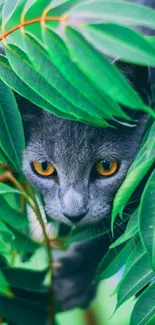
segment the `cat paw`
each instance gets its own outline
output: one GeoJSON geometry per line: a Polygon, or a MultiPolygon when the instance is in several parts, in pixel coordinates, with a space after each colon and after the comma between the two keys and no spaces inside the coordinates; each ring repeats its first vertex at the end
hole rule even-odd
{"type": "Polygon", "coordinates": [[[88,269],[81,264],[80,255],[79,257],[75,254],[71,254],[75,250],[70,250],[66,252],[62,253],[55,258],[53,266],[53,284],[54,296],[56,300],[60,305],[61,310],[69,310],[77,307],[85,309],[89,307],[90,304],[95,297],[97,288],[95,284],[92,283],[95,275],[94,270],[88,269]]]}

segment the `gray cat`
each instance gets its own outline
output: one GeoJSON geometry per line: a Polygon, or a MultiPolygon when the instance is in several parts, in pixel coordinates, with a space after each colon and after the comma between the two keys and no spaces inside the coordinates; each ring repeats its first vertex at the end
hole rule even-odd
{"type": "MultiPolygon", "coordinates": [[[[39,109],[30,103],[27,102],[23,99],[19,99],[18,103],[21,110],[24,125],[26,140],[26,148],[23,161],[23,170],[26,176],[35,187],[42,193],[45,204],[45,208],[46,212],[49,217],[69,226],[75,225],[80,226],[94,224],[100,225],[110,218],[113,200],[116,192],[126,176],[128,170],[141,142],[148,116],[140,111],[137,113],[126,108],[124,110],[132,115],[132,118],[137,121],[137,125],[133,128],[132,121],[130,128],[116,123],[113,128],[98,128],[77,122],[60,119],[45,111],[39,109]]],[[[54,271],[54,287],[55,295],[61,304],[61,309],[69,309],[75,307],[79,307],[86,308],[95,296],[96,286],[92,283],[98,264],[111,243],[111,239],[108,233],[107,235],[91,240],[82,244],[73,244],[67,252],[60,255],[55,259],[63,264],[63,268],[54,271]]],[[[149,74],[149,69],[145,67],[140,67],[127,64],[119,64],[120,69],[125,74],[136,90],[141,96],[146,104],[150,104],[151,96],[151,92],[149,74]]]]}

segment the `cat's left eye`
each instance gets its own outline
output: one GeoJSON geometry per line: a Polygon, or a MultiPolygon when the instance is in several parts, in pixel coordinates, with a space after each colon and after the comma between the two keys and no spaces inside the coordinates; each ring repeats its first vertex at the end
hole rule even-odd
{"type": "Polygon", "coordinates": [[[38,161],[34,161],[32,164],[34,171],[39,175],[43,177],[49,177],[53,175],[56,171],[56,170],[53,164],[47,161],[40,162],[38,161]]]}
{"type": "Polygon", "coordinates": [[[110,159],[105,159],[97,162],[95,166],[96,168],[97,173],[102,176],[110,176],[112,175],[117,171],[118,167],[118,163],[116,159],[112,158],[110,159]]]}

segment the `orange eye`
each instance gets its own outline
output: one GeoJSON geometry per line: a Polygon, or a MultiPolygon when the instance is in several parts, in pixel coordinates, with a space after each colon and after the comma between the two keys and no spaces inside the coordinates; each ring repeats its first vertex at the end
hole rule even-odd
{"type": "Polygon", "coordinates": [[[32,164],[34,169],[36,173],[44,177],[48,177],[53,175],[56,170],[54,166],[52,166],[54,165],[46,161],[41,162],[37,161],[34,161],[32,164]]]}
{"type": "Polygon", "coordinates": [[[96,171],[97,171],[99,175],[104,176],[110,176],[114,174],[118,168],[118,164],[116,160],[116,159],[111,158],[113,159],[106,160],[106,159],[100,161],[96,163],[96,171]]]}

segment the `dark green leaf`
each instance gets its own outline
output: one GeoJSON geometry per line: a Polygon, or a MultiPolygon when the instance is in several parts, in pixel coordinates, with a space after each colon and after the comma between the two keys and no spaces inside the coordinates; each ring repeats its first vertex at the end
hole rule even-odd
{"type": "Polygon", "coordinates": [[[152,267],[155,271],[155,170],[154,170],[151,175],[146,185],[141,198],[139,212],[139,227],[141,239],[143,244],[146,249],[151,262],[152,267]]]}
{"type": "Polygon", "coordinates": [[[35,290],[39,289],[43,282],[47,273],[47,270],[39,271],[30,270],[26,269],[18,268],[5,268],[4,270],[3,268],[3,272],[5,276],[5,277],[11,286],[16,287],[22,288],[35,290]]]}
{"type": "Polygon", "coordinates": [[[140,290],[155,277],[155,272],[152,271],[147,254],[141,244],[140,242],[138,245],[136,245],[132,252],[131,252],[126,264],[125,270],[122,278],[115,291],[115,292],[118,291],[117,300],[118,298],[117,305],[116,309],[117,308],[123,303],[129,299],[133,296],[140,290]]]}
{"type": "Polygon", "coordinates": [[[112,227],[113,227],[115,219],[118,214],[122,214],[122,212],[126,204],[134,191],[143,178],[147,173],[151,167],[154,162],[154,158],[152,159],[150,159],[143,162],[138,166],[130,172],[128,173],[126,178],[125,180],[119,189],[114,199],[113,205],[112,216],[112,227]]]}
{"type": "Polygon", "coordinates": [[[0,271],[0,294],[3,294],[7,296],[11,296],[12,295],[9,284],[4,275],[2,271],[0,271]]]}
{"type": "Polygon", "coordinates": [[[42,325],[46,323],[47,319],[47,312],[40,308],[37,308],[27,300],[18,298],[12,298],[8,299],[1,296],[0,299],[0,314],[4,316],[5,317],[7,321],[11,321],[17,325],[31,325],[29,324],[38,325],[42,325]]]}
{"type": "Polygon", "coordinates": [[[12,250],[16,250],[18,252],[23,254],[28,253],[33,253],[42,245],[36,242],[31,239],[31,236],[28,236],[22,232],[17,230],[13,229],[13,232],[15,236],[15,240],[13,241],[11,246],[12,250]]]}
{"type": "Polygon", "coordinates": [[[21,166],[22,155],[24,147],[25,147],[24,140],[24,136],[21,118],[14,96],[11,90],[0,80],[0,120],[1,120],[0,127],[0,145],[5,153],[11,161],[14,167],[19,170],[21,166]]]}
{"type": "Polygon", "coordinates": [[[105,279],[110,277],[119,271],[124,264],[125,266],[127,256],[131,253],[133,249],[135,244],[135,239],[131,240],[127,243],[125,245],[123,244],[113,249],[109,249],[109,250],[103,258],[99,266],[97,273],[97,278],[101,280],[101,279],[105,279]]]}
{"type": "MultiPolygon", "coordinates": [[[[16,229],[20,229],[27,228],[28,226],[28,220],[27,216],[14,208],[8,204],[7,200],[8,193],[5,197],[5,198],[0,196],[0,208],[1,206],[0,213],[0,220],[2,220],[6,222],[9,226],[11,226],[16,229]]],[[[9,195],[8,199],[11,199],[9,195]]]]}
{"type": "Polygon", "coordinates": [[[137,209],[130,218],[125,231],[122,236],[119,237],[110,247],[111,249],[116,247],[120,245],[128,240],[137,234],[138,230],[138,209],[137,209]]]}

